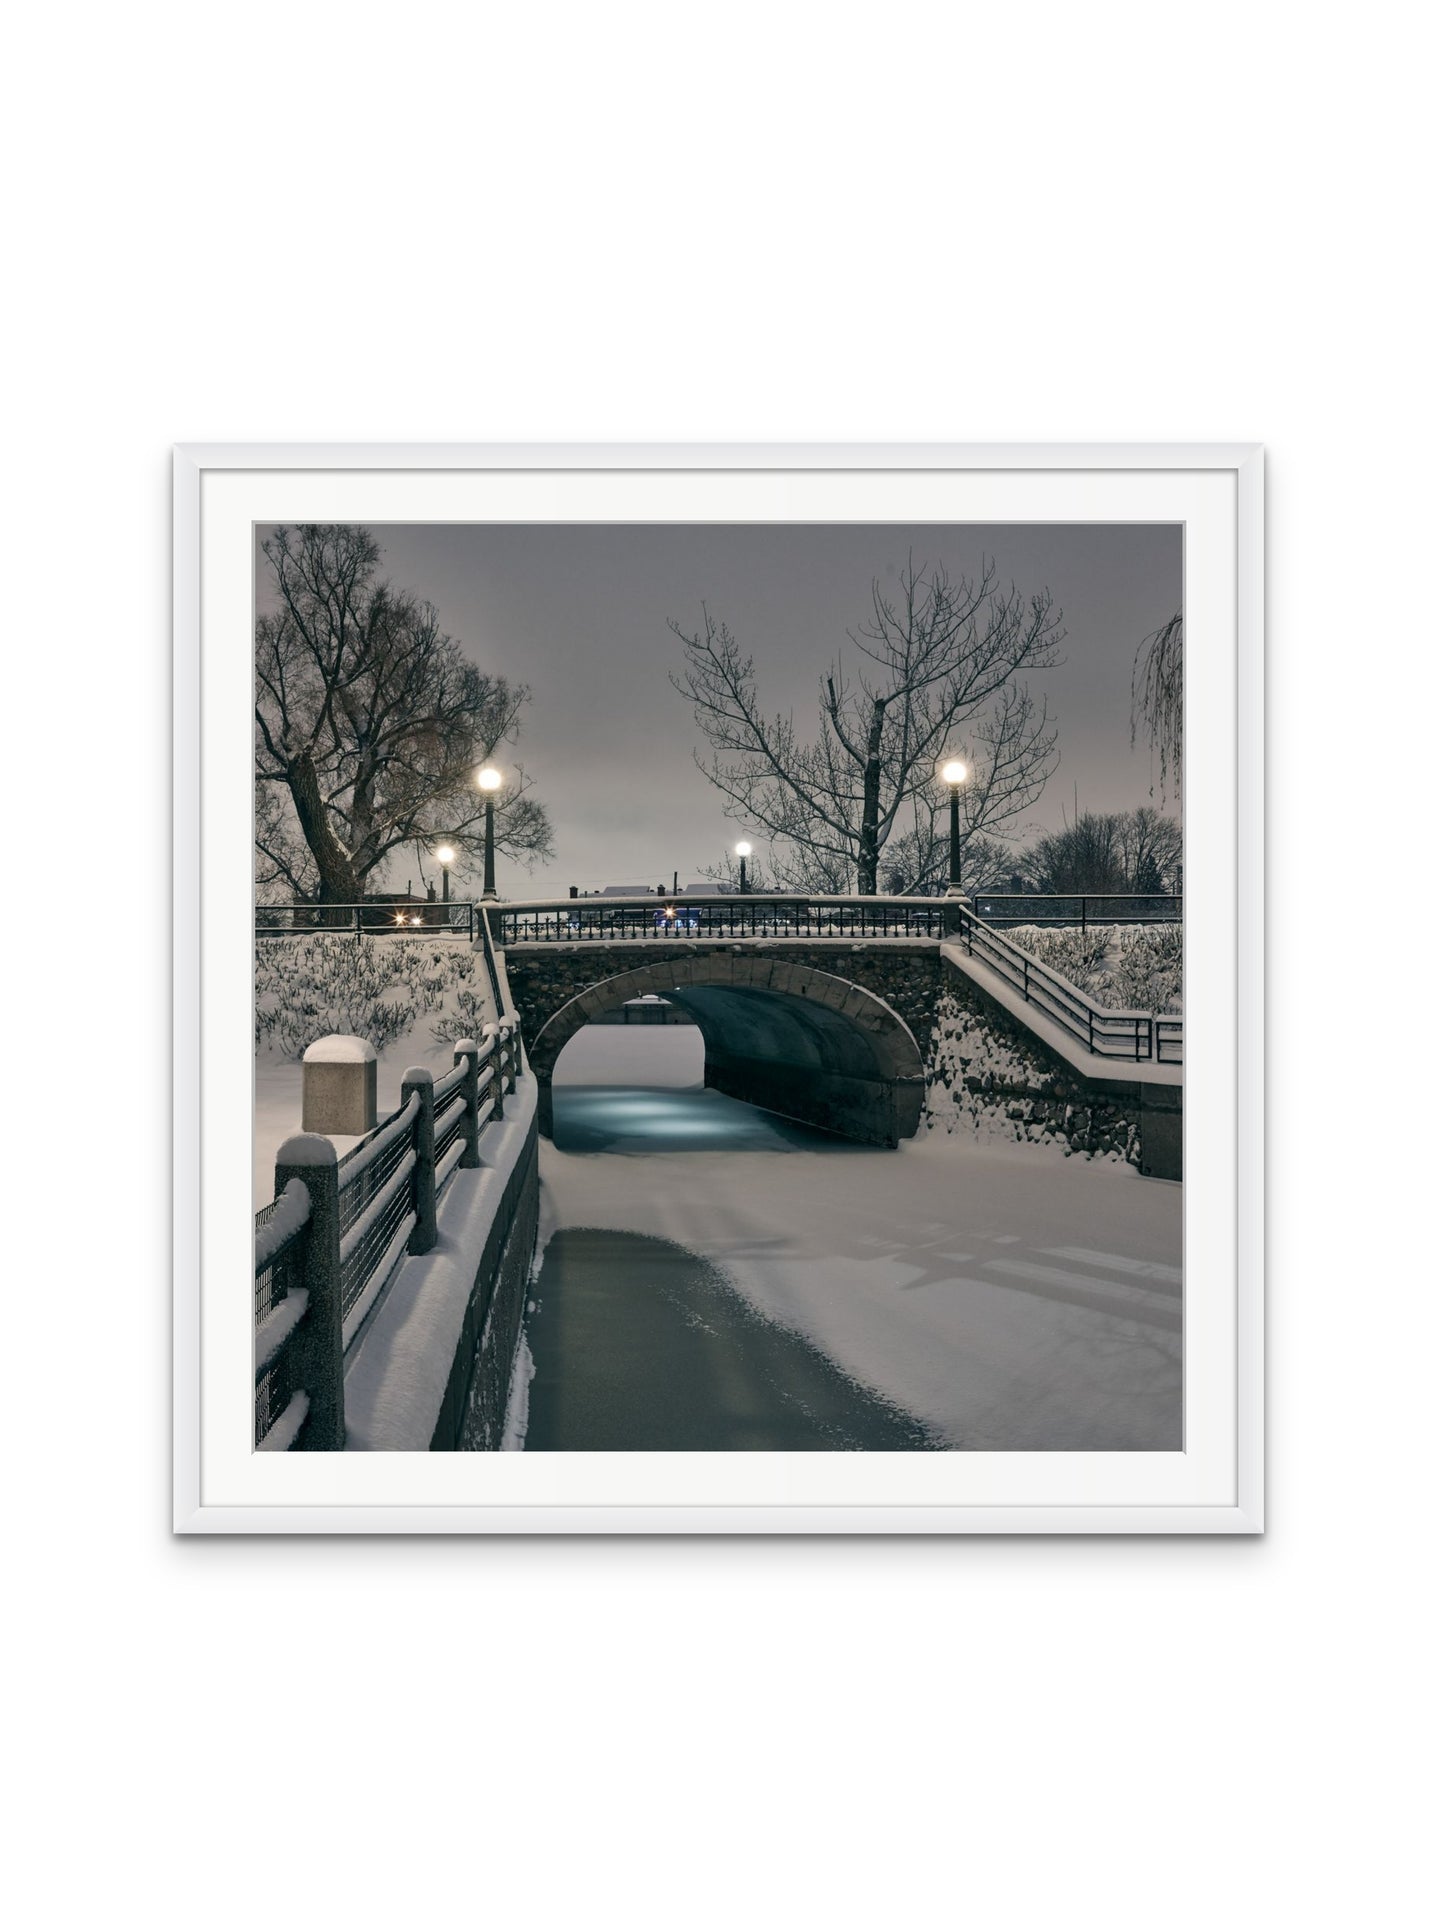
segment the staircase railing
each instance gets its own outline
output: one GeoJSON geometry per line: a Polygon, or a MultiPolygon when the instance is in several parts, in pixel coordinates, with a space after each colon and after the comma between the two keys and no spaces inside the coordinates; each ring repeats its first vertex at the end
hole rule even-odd
{"type": "Polygon", "coordinates": [[[1068,980],[989,926],[965,904],[958,903],[959,940],[969,956],[987,964],[1025,1002],[1062,1027],[1095,1056],[1120,1061],[1183,1064],[1183,1018],[1178,1016],[1158,1016],[1142,1010],[1111,1010],[1099,1005],[1068,980]]]}

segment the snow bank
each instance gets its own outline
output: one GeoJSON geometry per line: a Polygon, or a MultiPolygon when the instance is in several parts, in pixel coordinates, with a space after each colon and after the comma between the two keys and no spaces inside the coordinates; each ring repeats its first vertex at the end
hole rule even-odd
{"type": "MultiPolygon", "coordinates": [[[[477,1032],[467,1020],[466,997],[480,995],[468,972],[485,968],[466,951],[457,955],[449,986],[441,992],[438,1007],[417,1014],[377,1055],[377,1111],[382,1121],[398,1108],[404,1073],[411,1067],[426,1068],[438,1081],[453,1070],[454,1039],[477,1032]]],[[[278,1146],[301,1127],[303,1066],[299,1058],[263,1037],[256,1052],[253,1124],[253,1209],[270,1202],[274,1192],[274,1168],[278,1146]]],[[[356,1136],[336,1135],[330,1139],[340,1157],[360,1140],[356,1136]]],[[[378,940],[408,946],[408,939],[378,940]]]]}

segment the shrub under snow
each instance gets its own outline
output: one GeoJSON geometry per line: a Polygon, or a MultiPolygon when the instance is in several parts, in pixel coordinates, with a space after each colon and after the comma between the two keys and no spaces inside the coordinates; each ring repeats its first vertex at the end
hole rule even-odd
{"type": "Polygon", "coordinates": [[[459,988],[472,974],[472,958],[468,946],[397,937],[375,938],[331,933],[265,940],[256,947],[256,1046],[268,1045],[286,1057],[300,1058],[310,1043],[331,1032],[363,1037],[380,1053],[422,1016],[441,1009],[449,993],[470,998],[474,1010],[479,1002],[474,991],[459,988]]]}
{"type": "Polygon", "coordinates": [[[1023,926],[1000,933],[1079,987],[1104,1009],[1142,1010],[1157,1014],[1177,1014],[1183,1009],[1183,955],[1182,926],[1177,923],[1105,926],[1084,930],[1023,926]]]}

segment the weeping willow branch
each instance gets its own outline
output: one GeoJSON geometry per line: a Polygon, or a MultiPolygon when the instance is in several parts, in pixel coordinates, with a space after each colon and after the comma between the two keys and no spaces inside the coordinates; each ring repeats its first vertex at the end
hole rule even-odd
{"type": "Polygon", "coordinates": [[[1170,783],[1176,797],[1180,794],[1182,774],[1183,681],[1183,618],[1180,612],[1138,646],[1131,681],[1131,744],[1135,742],[1141,729],[1146,733],[1152,750],[1159,756],[1160,788],[1170,783]]]}

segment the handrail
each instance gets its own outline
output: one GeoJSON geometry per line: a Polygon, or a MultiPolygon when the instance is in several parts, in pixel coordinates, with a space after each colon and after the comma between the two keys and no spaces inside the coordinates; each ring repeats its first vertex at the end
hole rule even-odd
{"type": "Polygon", "coordinates": [[[254,936],[271,938],[320,935],[379,936],[477,939],[477,905],[469,899],[411,899],[391,900],[374,899],[345,903],[320,903],[309,899],[254,906],[254,936]]]}
{"type": "Polygon", "coordinates": [[[1088,929],[1089,924],[1146,923],[1182,923],[1184,898],[1180,894],[1163,892],[1015,892],[1004,890],[975,891],[969,900],[974,914],[995,923],[1052,925],[1060,924],[1088,929]],[[1117,910],[1090,918],[1090,906],[1130,905],[1140,907],[1135,914],[1117,910]],[[1079,906],[1065,914],[1057,905],[1079,906]]]}
{"type": "Polygon", "coordinates": [[[722,939],[767,937],[936,939],[945,934],[952,900],[938,897],[855,897],[751,892],[633,897],[599,897],[510,902],[490,913],[503,945],[522,943],[588,942],[603,939],[722,939]]]}
{"type": "Polygon", "coordinates": [[[976,953],[1030,1003],[1078,1038],[1092,1055],[1115,1061],[1183,1063],[1183,1019],[1176,1016],[1157,1017],[1152,1013],[1136,1009],[1114,1010],[1101,1006],[1056,971],[981,921],[966,905],[959,905],[960,935],[971,958],[976,953]],[[1160,1055],[1160,1026],[1168,1026],[1171,1053],[1177,1036],[1178,1057],[1160,1055]],[[1115,1041],[1127,1047],[1117,1051],[1106,1047],[1115,1041]]]}
{"type": "Polygon", "coordinates": [[[399,1108],[338,1161],[332,1153],[314,1162],[306,1137],[295,1141],[293,1166],[278,1165],[278,1197],[257,1214],[254,1252],[259,1301],[255,1316],[256,1450],[335,1449],[344,1438],[344,1348],[364,1325],[403,1251],[424,1252],[436,1243],[436,1194],[456,1169],[480,1166],[479,1141],[491,1123],[505,1121],[504,1096],[515,1089],[521,1066],[519,1017],[509,1009],[482,1043],[462,1039],[453,1070],[435,1082],[425,1070],[408,1074],[399,1108]],[[319,1426],[332,1435],[313,1436],[319,1426]]]}
{"type": "Polygon", "coordinates": [[[338,1163],[345,1175],[340,1181],[343,1189],[351,1184],[390,1147],[415,1118],[419,1109],[419,1099],[414,1092],[390,1117],[379,1125],[376,1130],[347,1152],[338,1163]]]}

